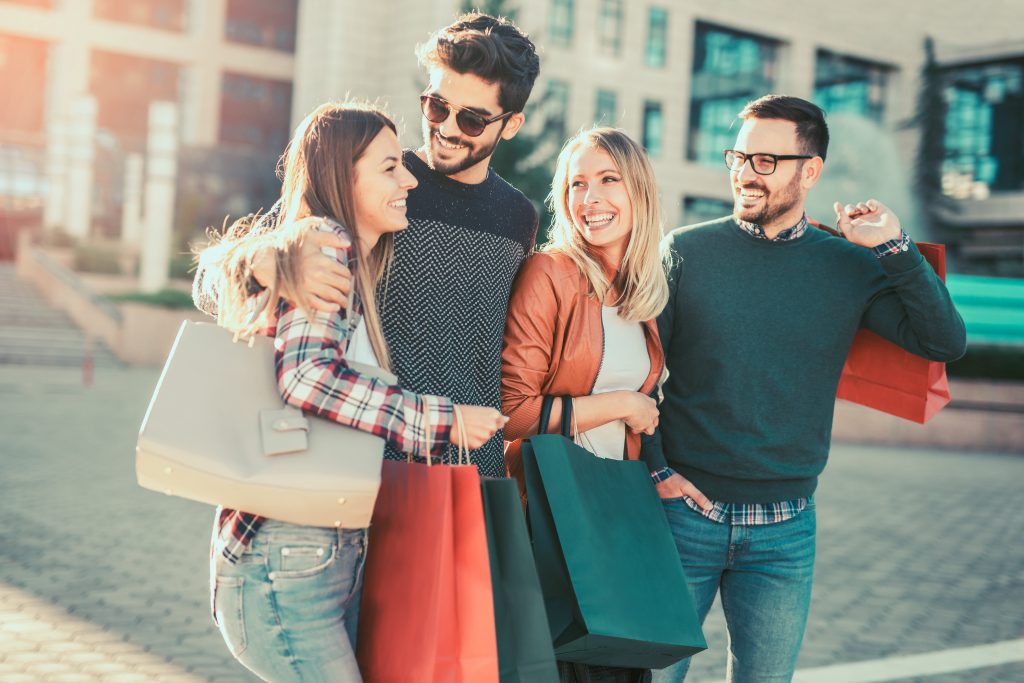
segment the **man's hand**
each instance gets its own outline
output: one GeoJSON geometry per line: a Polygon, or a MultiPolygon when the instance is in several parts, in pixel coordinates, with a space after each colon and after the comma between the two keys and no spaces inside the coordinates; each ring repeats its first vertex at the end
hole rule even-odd
{"type": "Polygon", "coordinates": [[[660,498],[665,499],[687,496],[693,499],[703,510],[707,511],[712,508],[711,501],[689,481],[680,474],[676,473],[655,485],[660,498]]]}
{"type": "Polygon", "coordinates": [[[838,202],[833,203],[837,218],[838,227],[851,243],[870,248],[874,247],[889,241],[900,239],[902,232],[900,221],[890,209],[877,200],[872,199],[855,205],[849,204],[843,206],[838,202]]]}
{"type": "MultiPolygon", "coordinates": [[[[315,229],[322,219],[311,216],[296,223],[293,228],[302,236],[300,262],[301,286],[306,296],[306,301],[315,311],[334,312],[348,305],[348,295],[351,291],[352,275],[349,269],[321,252],[322,247],[343,248],[349,246],[349,242],[335,233],[315,229]]],[[[252,274],[262,287],[271,287],[274,283],[276,272],[275,257],[276,247],[268,246],[260,249],[253,254],[251,261],[252,274]]],[[[298,300],[295,293],[285,289],[280,293],[288,303],[297,304],[298,300]]]]}

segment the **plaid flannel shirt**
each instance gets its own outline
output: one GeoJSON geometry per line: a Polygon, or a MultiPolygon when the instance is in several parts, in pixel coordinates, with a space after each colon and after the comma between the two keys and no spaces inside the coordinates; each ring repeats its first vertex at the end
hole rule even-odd
{"type": "MultiPolygon", "coordinates": [[[[733,525],[763,525],[779,523],[791,519],[805,509],[812,500],[811,497],[771,503],[754,504],[727,503],[711,501],[712,506],[710,510],[704,510],[691,497],[684,497],[684,501],[692,509],[712,521],[719,523],[729,523],[733,525]]],[[[873,248],[874,255],[879,258],[907,250],[910,240],[905,232],[901,232],[900,238],[886,242],[873,248]]],[[[797,239],[803,235],[808,227],[808,218],[804,215],[796,225],[780,232],[772,241],[787,241],[797,239]]],[[[737,220],[739,227],[756,238],[769,240],[762,227],[753,223],[737,220]]]]}
{"type": "MultiPolygon", "coordinates": [[[[444,397],[408,392],[379,378],[363,375],[348,366],[344,358],[344,351],[361,318],[361,302],[353,292],[349,309],[333,313],[317,312],[311,318],[293,305],[282,300],[278,306],[276,324],[262,333],[275,335],[275,366],[278,383],[284,402],[311,414],[368,432],[384,439],[397,449],[424,458],[428,447],[431,454],[440,454],[449,441],[454,413],[453,402],[444,397]]],[[[265,518],[243,511],[218,508],[211,551],[213,555],[235,563],[251,542],[265,518]]],[[[350,246],[342,250],[325,247],[322,252],[344,265],[354,267],[350,246]]],[[[340,225],[329,221],[319,228],[352,239],[340,225]]]]}

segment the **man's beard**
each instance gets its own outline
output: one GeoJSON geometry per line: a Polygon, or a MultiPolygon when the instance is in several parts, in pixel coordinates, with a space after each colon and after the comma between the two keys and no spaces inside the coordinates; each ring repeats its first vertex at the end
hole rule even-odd
{"type": "Polygon", "coordinates": [[[770,192],[762,186],[740,186],[765,191],[765,197],[762,208],[755,213],[750,213],[741,206],[742,198],[738,194],[734,201],[734,218],[761,226],[769,225],[801,203],[803,199],[799,190],[800,176],[796,174],[790,183],[775,192],[770,192]]]}
{"type": "Polygon", "coordinates": [[[462,137],[456,139],[446,138],[449,143],[461,145],[465,148],[466,155],[462,160],[448,161],[440,160],[434,154],[433,144],[437,144],[435,136],[437,130],[424,121],[424,134],[426,139],[425,150],[427,164],[432,169],[447,176],[455,175],[472,167],[491,156],[500,140],[500,135],[496,136],[493,142],[489,145],[477,147],[462,137]]]}

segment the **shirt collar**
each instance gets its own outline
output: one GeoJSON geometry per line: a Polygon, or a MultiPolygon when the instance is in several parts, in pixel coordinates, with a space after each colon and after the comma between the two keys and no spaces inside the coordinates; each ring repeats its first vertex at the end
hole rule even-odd
{"type": "Polygon", "coordinates": [[[760,225],[753,223],[736,219],[739,227],[752,236],[761,239],[772,241],[789,241],[797,239],[803,235],[808,226],[808,221],[805,213],[796,225],[780,231],[774,239],[769,239],[760,225]]]}

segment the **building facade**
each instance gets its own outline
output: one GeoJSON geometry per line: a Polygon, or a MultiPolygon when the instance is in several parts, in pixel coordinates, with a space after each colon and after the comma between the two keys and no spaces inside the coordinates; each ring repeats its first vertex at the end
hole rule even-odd
{"type": "Polygon", "coordinates": [[[180,177],[187,191],[183,220],[221,222],[224,211],[240,212],[253,200],[245,179],[238,183],[229,177],[199,176],[186,172],[192,167],[223,171],[245,168],[251,155],[259,155],[272,182],[274,155],[279,154],[289,135],[298,0],[0,0],[0,79],[6,90],[0,109],[0,207],[38,203],[47,190],[46,146],[63,145],[61,132],[73,125],[72,106],[84,95],[94,98],[96,111],[93,198],[93,223],[100,234],[118,235],[124,162],[128,155],[145,151],[150,104],[163,100],[177,104],[179,143],[184,172],[180,177]],[[199,208],[204,192],[218,203],[237,204],[221,210],[199,208]]]}
{"type": "MultiPolygon", "coordinates": [[[[856,201],[864,191],[889,200],[911,223],[921,219],[911,182],[920,129],[904,125],[915,115],[927,36],[935,40],[939,62],[953,78],[943,95],[949,104],[943,182],[945,192],[961,206],[943,226],[955,232],[919,236],[977,243],[968,254],[980,267],[1024,274],[1024,159],[1021,72],[1024,3],[1017,0],[984,3],[984,11],[969,3],[938,3],[916,0],[896,4],[882,0],[847,3],[799,0],[767,6],[752,0],[652,0],[511,0],[504,4],[542,49],[542,69],[533,100],[545,103],[528,114],[535,126],[545,121],[564,136],[597,122],[622,127],[645,145],[657,170],[668,227],[723,215],[730,210],[731,198],[722,152],[735,141],[735,115],[747,101],[769,92],[793,94],[816,102],[826,110],[838,138],[849,128],[847,140],[835,140],[836,160],[825,167],[836,176],[854,172],[863,182],[845,181],[822,187],[812,208],[821,220],[830,220],[831,200],[856,201]],[[970,227],[978,216],[999,229],[983,239],[970,227]],[[984,253],[1010,265],[994,265],[984,253]],[[824,196],[842,190],[844,196],[824,196]]],[[[404,142],[418,144],[419,122],[416,95],[425,82],[415,63],[413,47],[454,17],[464,4],[455,0],[391,0],[370,6],[350,0],[301,0],[292,121],[324,98],[352,95],[383,99],[405,124],[404,142]]]]}

